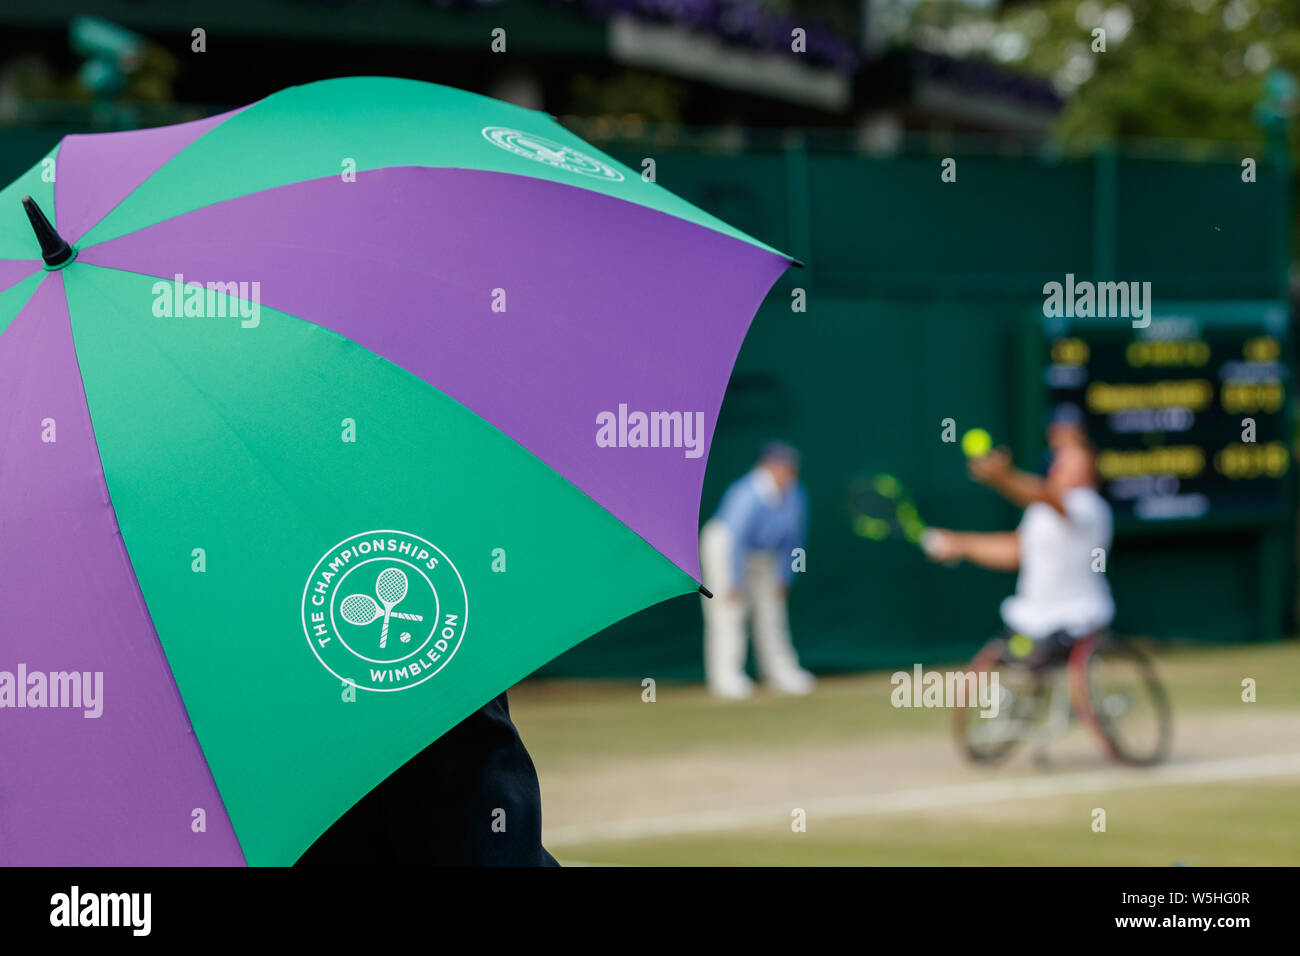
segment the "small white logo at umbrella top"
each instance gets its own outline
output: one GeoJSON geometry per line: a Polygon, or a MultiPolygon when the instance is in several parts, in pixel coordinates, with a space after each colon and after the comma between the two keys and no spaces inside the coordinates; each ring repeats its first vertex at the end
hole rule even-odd
{"type": "Polygon", "coordinates": [[[485,139],[508,152],[558,168],[612,182],[624,181],[623,174],[606,163],[585,153],[547,138],[507,127],[489,126],[481,131],[485,139]]]}

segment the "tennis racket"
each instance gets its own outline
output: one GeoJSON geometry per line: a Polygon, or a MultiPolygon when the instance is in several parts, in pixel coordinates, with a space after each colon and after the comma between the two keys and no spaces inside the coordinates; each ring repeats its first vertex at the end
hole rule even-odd
{"type": "MultiPolygon", "coordinates": [[[[393,617],[403,620],[422,621],[422,615],[393,611],[394,607],[406,598],[408,587],[408,579],[403,571],[390,567],[380,574],[376,582],[376,600],[365,594],[354,594],[347,597],[340,603],[340,612],[345,621],[356,626],[365,626],[382,617],[383,621],[379,645],[381,649],[386,647],[390,622],[393,617]]],[[[404,643],[409,641],[409,637],[404,635],[402,639],[404,643]]]]}
{"type": "Polygon", "coordinates": [[[376,584],[376,595],[383,605],[384,616],[379,647],[386,648],[390,620],[395,606],[405,599],[408,589],[408,580],[404,572],[395,568],[390,568],[383,571],[378,577],[376,584]]]}
{"type": "MultiPolygon", "coordinates": [[[[354,594],[345,598],[340,604],[340,613],[344,620],[356,626],[365,626],[382,617],[385,613],[375,599],[365,594],[354,594]]],[[[423,621],[423,615],[392,611],[389,616],[396,619],[415,621],[423,621]]]]}
{"type": "Polygon", "coordinates": [[[921,547],[928,528],[900,481],[892,475],[882,473],[855,481],[850,487],[848,502],[852,530],[859,536],[875,541],[900,539],[921,547]]]}

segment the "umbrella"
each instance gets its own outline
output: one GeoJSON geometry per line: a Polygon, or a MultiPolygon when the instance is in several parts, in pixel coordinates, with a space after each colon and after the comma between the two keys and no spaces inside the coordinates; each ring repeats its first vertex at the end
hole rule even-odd
{"type": "Polygon", "coordinates": [[[642,178],[539,113],[447,87],[390,78],[347,78],[293,87],[237,111],[170,128],[69,137],[0,196],[0,421],[0,861],[21,864],[287,864],[383,778],[475,709],[572,645],[643,607],[698,589],[697,521],[707,450],[729,373],[757,305],[791,260],[642,178]]]}

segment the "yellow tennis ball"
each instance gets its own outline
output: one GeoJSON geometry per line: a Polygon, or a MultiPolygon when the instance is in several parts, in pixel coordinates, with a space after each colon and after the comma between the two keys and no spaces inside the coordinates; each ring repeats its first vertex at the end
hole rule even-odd
{"type": "Polygon", "coordinates": [[[1025,635],[1017,633],[1013,635],[1008,642],[1008,649],[1013,657],[1020,659],[1027,657],[1033,652],[1034,646],[1033,640],[1025,635]]]}
{"type": "Polygon", "coordinates": [[[992,439],[988,431],[981,428],[972,428],[965,432],[961,441],[962,450],[968,458],[978,458],[988,453],[992,447],[992,439]]]}

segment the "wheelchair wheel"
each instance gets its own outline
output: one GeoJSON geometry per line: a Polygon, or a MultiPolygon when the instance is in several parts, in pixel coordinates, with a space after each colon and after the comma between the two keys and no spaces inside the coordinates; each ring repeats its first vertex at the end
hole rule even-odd
{"type": "Polygon", "coordinates": [[[1108,756],[1119,763],[1142,766],[1158,763],[1167,756],[1172,740],[1172,715],[1168,697],[1149,658],[1135,646],[1102,632],[1079,640],[1072,650],[1069,661],[1071,703],[1078,719],[1096,734],[1108,756]]]}
{"type": "Polygon", "coordinates": [[[1002,761],[1026,738],[1028,729],[1037,719],[1042,706],[1044,680],[1041,675],[1013,662],[1004,639],[994,639],[984,646],[967,668],[976,675],[994,671],[998,673],[999,702],[997,717],[982,717],[978,702],[969,702],[968,706],[956,708],[954,712],[954,732],[958,747],[974,763],[989,765],[1002,761]]]}

